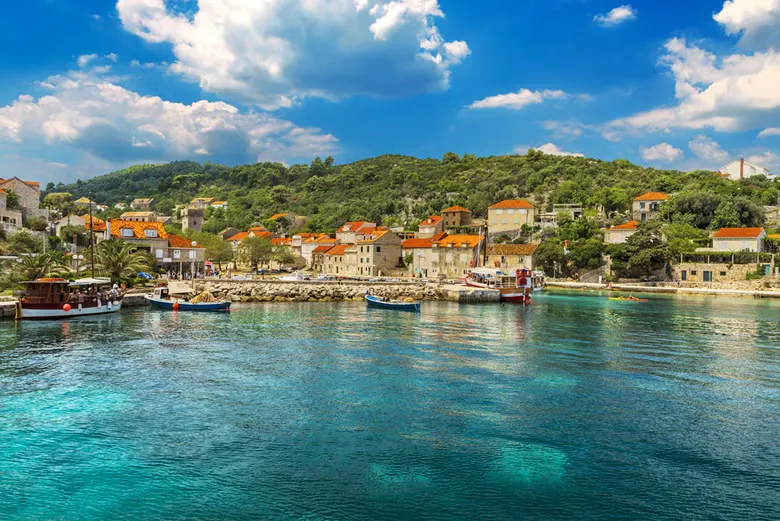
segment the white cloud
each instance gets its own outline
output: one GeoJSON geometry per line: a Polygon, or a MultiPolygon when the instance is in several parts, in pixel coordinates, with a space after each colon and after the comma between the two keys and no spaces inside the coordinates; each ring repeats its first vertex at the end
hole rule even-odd
{"type": "Polygon", "coordinates": [[[613,27],[634,19],[637,17],[637,11],[629,5],[624,5],[612,9],[608,13],[596,15],[593,20],[604,27],[613,27]]]}
{"type": "Polygon", "coordinates": [[[766,48],[780,46],[780,0],[726,0],[723,5],[722,10],[713,16],[716,21],[724,26],[727,33],[733,35],[741,35],[740,44],[746,47],[755,48],[766,48]]]}
{"type": "Polygon", "coordinates": [[[520,89],[518,92],[514,93],[491,96],[474,102],[467,107],[473,109],[483,109],[504,108],[516,110],[520,110],[530,105],[542,103],[546,99],[565,99],[570,96],[562,90],[554,90],[534,91],[527,89],[520,89]]]}
{"type": "Polygon", "coordinates": [[[97,54],[92,53],[94,54],[89,54],[81,55],[78,57],[77,62],[79,67],[85,67],[91,62],[97,58],[97,54]]]}
{"type": "Polygon", "coordinates": [[[780,128],[775,127],[773,128],[767,128],[762,131],[759,133],[759,137],[763,137],[774,136],[780,135],[780,128]]]}
{"type": "Polygon", "coordinates": [[[315,128],[303,128],[264,113],[242,112],[234,106],[223,102],[199,101],[189,104],[166,101],[158,97],[142,95],[124,88],[113,79],[101,75],[93,70],[52,77],[42,84],[48,86],[50,94],[37,98],[27,95],[19,96],[12,104],[0,107],[0,140],[21,144],[34,143],[68,147],[109,162],[159,161],[207,155],[209,160],[233,163],[268,161],[310,160],[314,156],[334,153],[339,145],[336,138],[315,128]]]}
{"type": "Polygon", "coordinates": [[[254,0],[199,0],[196,13],[186,16],[165,0],[117,0],[117,11],[125,29],[151,43],[170,43],[176,60],[169,68],[172,72],[197,82],[204,90],[234,96],[267,108],[290,106],[307,96],[335,99],[355,95],[392,96],[446,90],[449,86],[451,68],[471,53],[465,41],[445,41],[434,21],[445,16],[436,0],[254,0]]]}
{"type": "Polygon", "coordinates": [[[623,130],[638,130],[665,131],[673,128],[710,129],[732,132],[764,127],[776,121],[780,113],[780,89],[775,88],[780,82],[780,54],[772,50],[765,53],[736,54],[720,58],[681,39],[675,38],[665,44],[666,53],[661,59],[661,64],[669,67],[675,80],[675,92],[679,103],[675,106],[659,108],[610,122],[609,128],[623,130]]]}
{"type": "Polygon", "coordinates": [[[672,162],[681,159],[685,153],[680,149],[678,149],[669,144],[664,142],[647,148],[640,148],[641,155],[645,161],[661,161],[672,162]]]}
{"type": "Polygon", "coordinates": [[[768,169],[772,173],[777,174],[780,167],[780,156],[770,151],[762,152],[750,155],[744,159],[750,162],[768,169]]]}
{"type": "Polygon", "coordinates": [[[719,144],[708,137],[704,135],[699,135],[688,143],[689,149],[698,157],[705,160],[717,162],[726,162],[729,158],[729,153],[722,149],[719,144]]]}
{"type": "MultiPolygon", "coordinates": [[[[558,156],[583,157],[585,156],[579,153],[569,152],[563,151],[556,145],[552,143],[547,143],[540,146],[534,148],[535,150],[543,152],[544,154],[558,156]]],[[[529,147],[521,146],[516,146],[513,151],[517,154],[524,154],[528,151],[529,147]]]]}

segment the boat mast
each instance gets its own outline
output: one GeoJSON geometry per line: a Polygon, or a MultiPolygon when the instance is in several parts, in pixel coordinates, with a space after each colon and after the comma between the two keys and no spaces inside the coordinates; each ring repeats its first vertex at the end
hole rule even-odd
{"type": "Polygon", "coordinates": [[[94,247],[95,247],[94,240],[94,227],[92,211],[92,195],[91,193],[87,195],[89,200],[88,207],[89,205],[90,231],[90,240],[91,262],[91,270],[92,278],[95,279],[95,270],[94,247]]]}

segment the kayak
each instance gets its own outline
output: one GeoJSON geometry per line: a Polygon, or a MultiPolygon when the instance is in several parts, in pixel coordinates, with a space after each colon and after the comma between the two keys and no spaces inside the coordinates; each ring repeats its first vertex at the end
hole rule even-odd
{"type": "Polygon", "coordinates": [[[378,297],[371,295],[366,295],[365,298],[369,307],[373,307],[386,309],[390,309],[402,311],[408,311],[419,312],[421,308],[421,303],[410,299],[412,301],[391,301],[383,300],[378,297]]]}

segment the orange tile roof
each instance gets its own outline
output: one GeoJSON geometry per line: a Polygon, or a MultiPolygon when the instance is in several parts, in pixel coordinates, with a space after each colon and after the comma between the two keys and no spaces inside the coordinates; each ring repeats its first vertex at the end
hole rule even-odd
{"type": "Polygon", "coordinates": [[[780,240],[780,234],[769,234],[767,237],[767,238],[775,240],[780,240]]]}
{"type": "Polygon", "coordinates": [[[350,245],[344,244],[339,244],[330,248],[325,254],[326,255],[342,255],[344,254],[346,250],[350,245]]]}
{"type": "Polygon", "coordinates": [[[532,255],[537,249],[538,245],[534,244],[493,244],[487,246],[487,255],[514,255],[521,256],[532,255]]]}
{"type": "Polygon", "coordinates": [[[120,218],[133,217],[151,217],[155,213],[151,211],[136,211],[134,212],[126,212],[121,214],[120,218]]]}
{"type": "Polygon", "coordinates": [[[436,216],[431,216],[420,223],[420,226],[434,226],[438,224],[442,219],[443,218],[439,215],[434,215],[436,216]]]}
{"type": "Polygon", "coordinates": [[[284,213],[278,213],[271,216],[268,220],[275,221],[283,217],[285,217],[289,215],[290,214],[286,212],[284,213]]]}
{"type": "Polygon", "coordinates": [[[402,242],[402,249],[413,249],[428,248],[432,248],[433,243],[433,239],[429,238],[412,238],[406,240],[402,242]]]}
{"type": "Polygon", "coordinates": [[[195,247],[192,244],[193,240],[177,235],[173,234],[169,234],[168,238],[169,246],[176,248],[202,248],[204,247],[196,243],[195,247]]]}
{"type": "Polygon", "coordinates": [[[363,227],[367,225],[368,223],[364,221],[359,221],[355,222],[347,222],[339,228],[338,232],[342,232],[359,231],[363,227]]]}
{"type": "Polygon", "coordinates": [[[149,222],[129,221],[121,219],[112,219],[110,221],[112,237],[122,238],[121,229],[125,229],[129,228],[133,229],[135,239],[136,238],[146,239],[145,230],[157,230],[157,234],[159,238],[168,238],[168,235],[162,223],[155,221],[149,222]]]}
{"type": "Polygon", "coordinates": [[[223,205],[227,204],[227,201],[213,201],[211,204],[211,206],[219,205],[223,205]]]}
{"type": "Polygon", "coordinates": [[[39,188],[40,187],[40,183],[38,182],[27,181],[23,181],[23,183],[27,184],[27,185],[35,188],[39,188]]]}
{"type": "Polygon", "coordinates": [[[4,193],[6,193],[5,190],[4,191],[1,187],[0,189],[0,193],[6,194],[4,193]]]}
{"type": "Polygon", "coordinates": [[[381,230],[377,228],[373,230],[370,234],[366,234],[362,240],[358,241],[360,243],[372,243],[390,233],[392,233],[388,230],[381,230]]]}
{"type": "Polygon", "coordinates": [[[524,199],[519,199],[515,200],[508,200],[502,201],[493,205],[488,208],[490,209],[533,209],[534,207],[531,203],[524,199]]]}
{"type": "Polygon", "coordinates": [[[317,238],[316,238],[314,242],[321,243],[331,243],[335,244],[337,240],[337,239],[331,237],[325,234],[323,234],[323,235],[317,238]]]}
{"type": "Polygon", "coordinates": [[[271,241],[273,245],[278,245],[276,246],[283,245],[291,245],[293,239],[289,238],[273,238],[271,241]]]}
{"type": "Polygon", "coordinates": [[[239,242],[244,240],[249,237],[249,232],[240,232],[228,238],[228,241],[235,241],[239,242]]]}
{"type": "Polygon", "coordinates": [[[434,235],[432,239],[434,243],[441,240],[448,235],[448,233],[443,231],[435,235],[434,235]]]}
{"type": "Polygon", "coordinates": [[[294,235],[305,240],[307,239],[316,238],[320,236],[322,234],[316,233],[305,232],[301,233],[298,233],[294,235]]]}
{"type": "Polygon", "coordinates": [[[632,221],[611,227],[610,230],[636,230],[639,223],[638,221],[634,220],[632,220],[632,221]]]}
{"type": "Polygon", "coordinates": [[[261,226],[254,226],[256,227],[252,227],[247,230],[249,232],[262,232],[267,230],[265,227],[261,226]]]}
{"type": "Polygon", "coordinates": [[[717,231],[713,234],[713,238],[757,238],[765,229],[761,227],[755,227],[751,228],[723,228],[717,231]]]}
{"type": "Polygon", "coordinates": [[[662,201],[671,199],[670,195],[660,192],[649,192],[634,198],[634,201],[662,201]]]}
{"type": "Polygon", "coordinates": [[[325,253],[329,251],[329,250],[334,247],[330,245],[321,245],[323,246],[319,246],[312,251],[312,253],[317,253],[317,254],[321,253],[325,253]]]}
{"type": "Polygon", "coordinates": [[[266,230],[264,231],[251,231],[254,237],[265,238],[272,238],[273,234],[272,232],[266,230]]]}
{"type": "Polygon", "coordinates": [[[472,213],[471,211],[461,206],[456,205],[441,211],[441,213],[452,213],[459,212],[472,213]]]}
{"type": "Polygon", "coordinates": [[[477,235],[449,235],[434,243],[439,247],[461,247],[465,246],[471,248],[477,247],[482,237],[477,235]]]}
{"type": "Polygon", "coordinates": [[[107,229],[105,221],[93,216],[91,220],[89,214],[86,214],[80,217],[85,220],[85,228],[90,228],[90,223],[93,223],[92,228],[95,231],[104,231],[107,229]]]}

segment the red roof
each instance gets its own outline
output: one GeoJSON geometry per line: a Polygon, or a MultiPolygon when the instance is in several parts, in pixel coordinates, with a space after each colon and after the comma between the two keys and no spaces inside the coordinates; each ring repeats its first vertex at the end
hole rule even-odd
{"type": "Polygon", "coordinates": [[[338,232],[348,232],[352,231],[354,232],[358,231],[358,230],[368,224],[364,221],[357,222],[347,222],[339,228],[338,232]]]}
{"type": "Polygon", "coordinates": [[[119,238],[123,238],[121,231],[123,229],[132,229],[135,238],[145,239],[148,238],[145,233],[146,230],[157,230],[157,238],[168,239],[168,234],[162,223],[156,221],[148,222],[130,221],[119,219],[113,219],[110,221],[111,229],[111,236],[119,238]]]}
{"type": "Polygon", "coordinates": [[[463,207],[459,206],[456,205],[451,207],[441,211],[443,212],[441,213],[454,213],[459,212],[472,213],[471,211],[463,207]]]}
{"type": "Polygon", "coordinates": [[[713,234],[713,238],[758,238],[765,228],[760,227],[755,227],[753,228],[722,228],[713,234]]]}
{"type": "Polygon", "coordinates": [[[280,245],[290,245],[292,241],[291,238],[273,238],[271,241],[273,245],[279,246],[280,245]]]}
{"type": "Polygon", "coordinates": [[[508,200],[502,201],[493,205],[488,208],[490,209],[533,209],[534,207],[531,203],[526,200],[522,199],[518,199],[516,200],[508,200]]]}
{"type": "Polygon", "coordinates": [[[279,213],[275,214],[269,218],[269,220],[274,221],[284,217],[286,217],[290,214],[285,212],[286,213],[279,213]]]}
{"type": "Polygon", "coordinates": [[[440,247],[461,247],[465,246],[471,248],[477,247],[482,237],[475,235],[449,235],[436,242],[436,245],[440,247]]]}
{"type": "Polygon", "coordinates": [[[435,242],[439,241],[446,237],[448,235],[447,232],[442,231],[437,234],[433,236],[432,240],[435,242]]]}
{"type": "Polygon", "coordinates": [[[4,191],[1,187],[0,189],[0,193],[4,193],[2,194],[6,193],[5,190],[4,191]]]}
{"type": "Polygon", "coordinates": [[[249,232],[240,232],[227,239],[230,241],[235,241],[240,242],[244,240],[249,237],[249,232]]]}
{"type": "Polygon", "coordinates": [[[638,221],[634,220],[633,220],[626,223],[614,226],[609,229],[613,230],[636,230],[639,223],[638,221]]]}
{"type": "Polygon", "coordinates": [[[95,231],[104,231],[107,229],[105,221],[93,216],[90,221],[90,217],[87,213],[86,215],[80,217],[85,220],[85,227],[90,229],[90,222],[92,225],[92,229],[95,231]]]}
{"type": "Polygon", "coordinates": [[[635,198],[634,201],[663,201],[671,199],[670,195],[660,192],[649,192],[635,198]]]}
{"type": "Polygon", "coordinates": [[[344,254],[346,250],[350,245],[344,244],[338,244],[329,249],[325,254],[328,255],[342,255],[344,254]]]}
{"type": "Polygon", "coordinates": [[[321,245],[323,246],[319,246],[312,251],[312,253],[316,254],[321,253],[325,253],[329,251],[329,250],[334,247],[330,245],[321,245]]]}
{"type": "Polygon", "coordinates": [[[439,215],[435,215],[437,216],[431,216],[420,223],[420,226],[434,226],[438,224],[442,219],[443,218],[439,215]]]}
{"type": "Polygon", "coordinates": [[[429,238],[412,238],[406,240],[402,242],[402,249],[432,248],[433,243],[433,239],[429,238]]]}
{"type": "Polygon", "coordinates": [[[202,248],[204,247],[196,243],[195,247],[192,245],[193,241],[184,237],[172,234],[169,234],[168,238],[169,246],[176,248],[202,248]]]}

